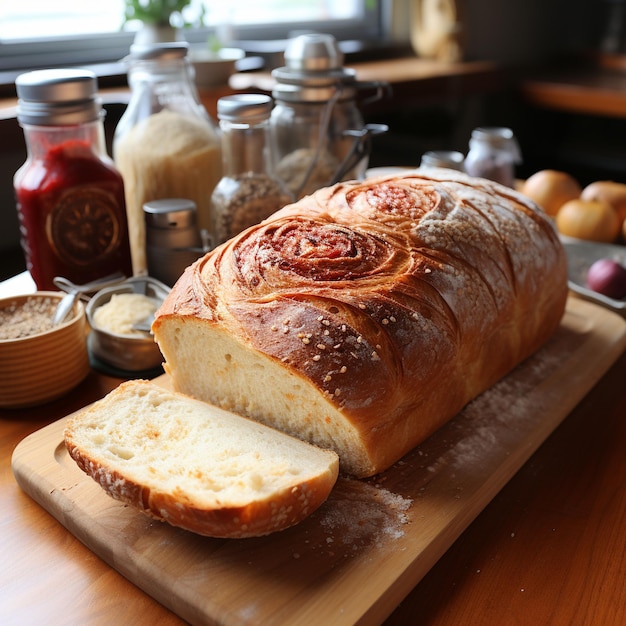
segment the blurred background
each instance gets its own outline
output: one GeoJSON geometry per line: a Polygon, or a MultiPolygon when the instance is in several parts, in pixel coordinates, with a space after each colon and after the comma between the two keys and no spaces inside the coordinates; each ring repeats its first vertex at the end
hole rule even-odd
{"type": "MultiPolygon", "coordinates": [[[[456,150],[466,153],[471,130],[478,126],[506,126],[514,129],[524,158],[516,173],[521,179],[542,168],[562,169],[576,176],[582,184],[602,178],[626,182],[626,110],[603,105],[603,89],[626,93],[625,0],[457,0],[449,3],[455,12],[455,40],[460,45],[462,65],[486,61],[489,69],[473,78],[438,81],[408,79],[395,85],[391,96],[362,109],[366,122],[388,124],[389,132],[374,138],[369,166],[417,166],[425,150],[456,150]],[[571,86],[572,99],[555,105],[533,91],[536,85],[571,86]],[[580,90],[582,86],[586,100],[579,105],[580,90]]],[[[12,182],[13,175],[26,158],[23,134],[15,118],[15,77],[26,70],[45,67],[88,67],[98,74],[100,87],[110,95],[104,98],[107,114],[105,124],[108,142],[125,107],[126,67],[120,62],[150,20],[141,12],[148,0],[55,0],[22,0],[2,3],[0,15],[0,279],[24,269],[12,182]]],[[[348,67],[374,61],[414,58],[416,63],[446,63],[451,61],[421,58],[412,37],[417,13],[437,4],[426,0],[265,0],[234,0],[230,1],[171,1],[173,36],[188,41],[192,50],[233,46],[246,51],[236,68],[239,74],[265,73],[283,64],[282,52],[289,38],[303,32],[329,32],[337,37],[348,67]]],[[[223,89],[203,94],[203,101],[210,101],[223,93],[223,89]]]]}

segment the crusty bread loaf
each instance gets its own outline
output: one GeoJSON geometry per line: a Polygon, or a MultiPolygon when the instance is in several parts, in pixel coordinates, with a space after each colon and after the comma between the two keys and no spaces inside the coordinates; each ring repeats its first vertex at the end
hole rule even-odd
{"type": "Polygon", "coordinates": [[[199,534],[223,538],[239,538],[263,535],[284,529],[299,522],[311,513],[325,500],[335,484],[338,473],[338,459],[334,452],[320,449],[249,420],[145,381],[130,381],[123,384],[104,398],[69,420],[65,432],[65,443],[70,455],[82,470],[95,479],[111,497],[137,507],[151,516],[199,534]]]}
{"type": "Polygon", "coordinates": [[[567,297],[566,255],[551,222],[538,206],[509,188],[447,170],[434,169],[347,183],[321,190],[285,208],[207,254],[186,270],[158,312],[152,328],[176,389],[253,418],[338,453],[342,471],[363,477],[386,469],[542,345],[559,325],[567,297]]]}

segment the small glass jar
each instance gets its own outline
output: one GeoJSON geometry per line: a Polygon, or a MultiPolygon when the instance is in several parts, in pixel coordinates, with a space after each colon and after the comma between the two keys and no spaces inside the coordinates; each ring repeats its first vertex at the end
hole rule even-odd
{"type": "Polygon", "coordinates": [[[518,143],[511,129],[502,127],[480,127],[473,130],[469,144],[469,151],[465,159],[465,170],[469,175],[489,179],[513,188],[515,184],[515,166],[521,162],[521,155],[518,143]]]}
{"type": "Polygon", "coordinates": [[[106,152],[102,106],[97,94],[97,79],[93,73],[81,70],[61,69],[34,71],[17,76],[16,83],[18,102],[17,118],[24,131],[27,150],[27,160],[15,174],[14,183],[22,242],[28,268],[38,290],[56,290],[53,280],[58,275],[78,284],[84,284],[118,272],[129,276],[132,272],[124,194],[123,179],[106,152]]]}
{"type": "Polygon", "coordinates": [[[364,89],[375,89],[374,100],[382,96],[384,83],[357,83],[355,71],[342,67],[343,57],[334,38],[324,34],[307,34],[292,39],[288,44],[284,54],[286,66],[272,70],[272,75],[276,82],[272,94],[276,102],[270,121],[272,144],[277,163],[277,174],[297,199],[320,188],[342,180],[363,179],[368,163],[371,134],[385,131],[386,127],[379,125],[364,126],[363,118],[356,104],[357,91],[364,89]]]}
{"type": "Polygon", "coordinates": [[[269,96],[258,94],[240,94],[221,98],[217,102],[217,111],[222,137],[223,165],[224,175],[217,185],[212,195],[213,234],[211,243],[218,245],[250,226],[258,223],[293,200],[293,196],[274,174],[272,153],[269,143],[269,118],[272,108],[272,101],[269,96]]]}
{"type": "Polygon", "coordinates": [[[147,272],[145,223],[143,209],[145,202],[170,198],[186,198],[196,203],[198,224],[201,229],[211,228],[210,196],[222,173],[222,160],[219,134],[216,126],[201,103],[192,76],[192,69],[187,57],[188,45],[183,41],[132,46],[127,62],[131,96],[128,106],[115,131],[113,150],[115,161],[124,178],[134,274],[141,275],[147,272]]]}

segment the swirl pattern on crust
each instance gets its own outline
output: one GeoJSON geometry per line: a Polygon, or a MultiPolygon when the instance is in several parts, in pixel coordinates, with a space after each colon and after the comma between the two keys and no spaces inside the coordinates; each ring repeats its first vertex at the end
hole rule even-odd
{"type": "Polygon", "coordinates": [[[246,231],[215,251],[199,264],[202,286],[217,297],[252,344],[301,370],[320,383],[339,405],[386,404],[386,391],[377,395],[370,388],[363,394],[337,387],[336,372],[349,370],[358,378],[375,360],[382,389],[401,388],[409,379],[418,383],[447,362],[468,336],[485,335],[498,317],[511,314],[517,282],[532,277],[540,251],[528,245],[528,252],[511,257],[508,247],[521,248],[515,242],[532,241],[534,229],[545,229],[535,208],[510,199],[502,200],[502,187],[490,196],[464,178],[435,182],[417,175],[372,182],[347,183],[322,191],[276,213],[272,218],[246,231]],[[344,328],[343,334],[324,335],[319,319],[328,321],[326,329],[344,328]],[[268,340],[267,328],[279,328],[280,341],[268,340]],[[275,318],[290,319],[288,332],[275,318]]]}
{"type": "Polygon", "coordinates": [[[299,219],[290,218],[271,222],[242,238],[232,250],[233,259],[240,270],[239,277],[243,284],[241,289],[250,289],[249,293],[267,289],[282,291],[285,284],[285,276],[292,276],[299,289],[310,285],[316,287],[326,283],[352,282],[395,271],[407,265],[407,260],[403,250],[397,250],[382,238],[373,234],[322,220],[299,219]]]}

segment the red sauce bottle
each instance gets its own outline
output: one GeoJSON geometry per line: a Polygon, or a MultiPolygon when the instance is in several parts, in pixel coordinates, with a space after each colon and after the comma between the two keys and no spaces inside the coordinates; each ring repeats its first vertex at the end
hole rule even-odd
{"type": "Polygon", "coordinates": [[[83,284],[115,272],[130,276],[132,272],[123,179],[106,153],[102,107],[96,95],[98,89],[94,73],[80,70],[42,70],[20,75],[16,81],[18,100],[18,119],[24,131],[27,149],[27,160],[15,174],[14,181],[22,243],[28,268],[38,289],[55,290],[53,278],[60,275],[78,284],[83,284]]]}

